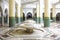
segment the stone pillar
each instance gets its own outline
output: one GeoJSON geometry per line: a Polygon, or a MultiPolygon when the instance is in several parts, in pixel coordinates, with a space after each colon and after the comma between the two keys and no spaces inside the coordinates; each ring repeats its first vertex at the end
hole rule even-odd
{"type": "Polygon", "coordinates": [[[44,27],[49,27],[50,25],[50,14],[49,10],[50,12],[49,4],[49,0],[44,0],[45,9],[44,10],[44,27]]]}
{"type": "Polygon", "coordinates": [[[42,15],[42,11],[41,13],[42,9],[40,5],[42,4],[40,4],[40,0],[39,1],[37,4],[37,23],[42,23],[42,18],[43,20],[42,15]]]}
{"type": "Polygon", "coordinates": [[[40,3],[42,3],[41,0],[39,0],[39,4],[40,10],[39,8],[40,12],[40,23],[43,23],[43,5],[40,3]]]}
{"type": "Polygon", "coordinates": [[[16,22],[19,23],[20,23],[20,8],[19,4],[16,4],[17,9],[15,10],[17,11],[16,15],[17,13],[16,18],[16,22]]]}
{"type": "Polygon", "coordinates": [[[2,12],[2,26],[4,26],[4,16],[2,12]]]}
{"type": "Polygon", "coordinates": [[[40,4],[38,2],[36,8],[37,6],[37,23],[40,23],[40,4]]]}
{"type": "Polygon", "coordinates": [[[23,5],[21,5],[20,10],[20,22],[23,22],[23,5]]]}
{"type": "Polygon", "coordinates": [[[34,7],[33,10],[34,15],[33,19],[37,22],[37,16],[36,13],[37,15],[36,9],[38,8],[35,9],[34,7]]]}
{"type": "Polygon", "coordinates": [[[55,5],[52,5],[52,19],[54,23],[56,20],[55,8],[55,5]]]}
{"type": "Polygon", "coordinates": [[[15,26],[16,21],[15,20],[15,0],[9,0],[9,27],[11,27],[15,26]]]}

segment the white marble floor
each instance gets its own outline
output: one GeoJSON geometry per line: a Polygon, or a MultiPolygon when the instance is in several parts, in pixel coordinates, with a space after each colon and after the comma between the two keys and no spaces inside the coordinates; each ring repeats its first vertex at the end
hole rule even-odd
{"type": "Polygon", "coordinates": [[[5,34],[5,31],[6,33],[9,29],[10,30],[12,29],[7,27],[0,28],[0,40],[4,39],[2,40],[60,40],[60,23],[51,23],[51,26],[46,28],[43,27],[43,23],[41,24],[36,24],[32,25],[36,28],[41,29],[45,32],[43,32],[39,30],[35,30],[33,31],[35,32],[30,35],[17,35],[13,36],[9,35],[10,36],[6,38],[2,37],[3,38],[1,39],[1,35],[5,34]]]}

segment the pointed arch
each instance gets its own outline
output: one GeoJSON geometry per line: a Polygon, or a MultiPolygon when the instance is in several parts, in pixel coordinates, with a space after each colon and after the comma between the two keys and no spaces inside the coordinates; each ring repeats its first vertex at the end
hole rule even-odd
{"type": "Polygon", "coordinates": [[[0,7],[0,23],[2,26],[2,20],[3,12],[2,7],[0,7]]]}
{"type": "Polygon", "coordinates": [[[60,13],[57,13],[56,16],[56,20],[59,21],[60,21],[60,13]]]}
{"type": "Polygon", "coordinates": [[[27,14],[27,19],[32,19],[32,14],[33,13],[29,12],[27,14]]]}
{"type": "Polygon", "coordinates": [[[8,21],[8,9],[6,8],[4,12],[4,23],[7,23],[8,21]]]}

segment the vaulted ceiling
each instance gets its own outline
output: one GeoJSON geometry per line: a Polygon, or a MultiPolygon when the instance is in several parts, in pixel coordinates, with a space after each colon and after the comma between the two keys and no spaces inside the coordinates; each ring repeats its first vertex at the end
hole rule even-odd
{"type": "MultiPolygon", "coordinates": [[[[33,2],[38,0],[21,0],[21,3],[33,2]]],[[[7,1],[8,2],[10,0],[0,0],[1,1],[7,1]]]]}
{"type": "MultiPolygon", "coordinates": [[[[21,0],[22,5],[23,4],[30,3],[38,1],[39,0],[21,0]]],[[[55,3],[59,0],[48,0],[52,2],[50,3],[55,3]]],[[[4,1],[9,2],[9,0],[0,0],[0,1],[4,1]]],[[[43,0],[41,0],[41,1],[42,1],[43,0]]]]}
{"type": "Polygon", "coordinates": [[[22,3],[31,2],[38,1],[36,0],[21,0],[22,3]]]}

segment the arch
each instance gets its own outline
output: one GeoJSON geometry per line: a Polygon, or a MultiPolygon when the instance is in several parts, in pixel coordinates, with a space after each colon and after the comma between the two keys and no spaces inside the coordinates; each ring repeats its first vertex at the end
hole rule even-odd
{"type": "Polygon", "coordinates": [[[23,11],[23,21],[25,21],[25,15],[23,11]]]}
{"type": "Polygon", "coordinates": [[[34,20],[37,21],[37,13],[34,13],[34,20]]]}
{"type": "Polygon", "coordinates": [[[43,21],[44,19],[44,11],[43,13],[43,21]]]}
{"type": "Polygon", "coordinates": [[[4,12],[4,23],[7,23],[8,21],[8,9],[6,8],[4,12]]]}
{"type": "Polygon", "coordinates": [[[52,15],[52,11],[50,14],[50,19],[53,20],[52,15]]]}
{"type": "Polygon", "coordinates": [[[1,7],[0,8],[0,23],[2,26],[2,21],[3,11],[1,7]]]}
{"type": "Polygon", "coordinates": [[[5,11],[6,15],[8,12],[8,10],[6,8],[5,11]]]}
{"type": "Polygon", "coordinates": [[[29,12],[27,14],[27,19],[32,19],[32,14],[33,13],[29,12]]]}
{"type": "Polygon", "coordinates": [[[60,13],[57,13],[56,16],[56,20],[59,21],[60,21],[60,13]]]}
{"type": "Polygon", "coordinates": [[[50,19],[53,20],[53,16],[52,18],[53,14],[52,16],[52,9],[54,8],[49,9],[51,10],[50,15],[50,19]]]}
{"type": "Polygon", "coordinates": [[[37,13],[33,14],[37,17],[37,13]]]}

